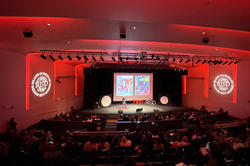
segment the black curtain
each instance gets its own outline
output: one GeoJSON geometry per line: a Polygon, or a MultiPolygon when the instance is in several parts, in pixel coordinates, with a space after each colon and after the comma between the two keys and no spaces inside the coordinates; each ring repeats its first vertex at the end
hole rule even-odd
{"type": "Polygon", "coordinates": [[[84,81],[84,86],[83,107],[85,109],[93,109],[95,105],[96,89],[96,73],[94,68],[87,68],[83,70],[85,78],[84,81]]]}
{"type": "Polygon", "coordinates": [[[153,73],[153,96],[154,100],[159,101],[162,95],[166,95],[170,100],[171,105],[182,106],[182,77],[181,77],[184,73],[183,71],[166,69],[113,69],[107,68],[109,69],[99,68],[90,68],[88,69],[84,69],[85,78],[84,85],[84,109],[92,109],[96,106],[96,102],[99,102],[102,96],[110,94],[113,99],[113,75],[115,72],[126,73],[153,73]]]}

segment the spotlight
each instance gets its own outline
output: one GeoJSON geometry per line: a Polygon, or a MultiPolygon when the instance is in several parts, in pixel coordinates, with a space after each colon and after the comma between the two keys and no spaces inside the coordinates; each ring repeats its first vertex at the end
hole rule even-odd
{"type": "Polygon", "coordinates": [[[115,57],[112,57],[112,59],[115,63],[116,60],[115,57]]]}
{"type": "Polygon", "coordinates": [[[123,60],[123,58],[121,57],[119,57],[119,61],[122,62],[123,60]]]}
{"type": "Polygon", "coordinates": [[[217,62],[219,63],[217,64],[220,64],[224,62],[221,60],[217,62]]]}
{"type": "Polygon", "coordinates": [[[40,57],[44,59],[48,58],[43,54],[41,54],[40,57]]]}
{"type": "Polygon", "coordinates": [[[162,61],[161,60],[157,63],[160,64],[162,61]]]}
{"type": "Polygon", "coordinates": [[[202,40],[203,43],[205,44],[209,43],[209,38],[207,37],[203,37],[202,40]]]}
{"type": "Polygon", "coordinates": [[[71,62],[72,58],[72,57],[68,55],[67,57],[71,62]]]}
{"type": "Polygon", "coordinates": [[[172,61],[175,62],[175,58],[173,58],[172,61]]]}
{"type": "Polygon", "coordinates": [[[236,64],[240,62],[238,60],[233,63],[236,64]]]}
{"type": "Polygon", "coordinates": [[[180,59],[179,63],[182,63],[183,59],[180,59]]]}
{"type": "Polygon", "coordinates": [[[229,62],[227,61],[226,61],[222,64],[224,65],[229,62]]]}
{"type": "Polygon", "coordinates": [[[153,60],[155,55],[153,53],[152,56],[152,60],[153,60]]]}
{"type": "Polygon", "coordinates": [[[63,61],[64,60],[62,56],[58,55],[58,58],[63,61]]]}
{"type": "Polygon", "coordinates": [[[92,58],[95,62],[96,60],[96,59],[93,55],[92,58]]]}
{"type": "Polygon", "coordinates": [[[100,59],[104,62],[104,58],[101,56],[100,55],[100,59]]]}
{"type": "Polygon", "coordinates": [[[197,60],[195,64],[197,64],[201,62],[200,58],[198,61],[197,60]]]}
{"type": "Polygon", "coordinates": [[[206,60],[205,60],[201,63],[204,64],[208,61],[206,60]]]}
{"type": "Polygon", "coordinates": [[[80,62],[81,58],[81,57],[77,55],[76,57],[80,62]]]}
{"type": "Polygon", "coordinates": [[[166,58],[165,61],[168,61],[168,58],[166,58]]]}
{"type": "Polygon", "coordinates": [[[49,55],[49,58],[53,60],[54,62],[55,60],[55,58],[51,55],[49,55]]]}
{"type": "Polygon", "coordinates": [[[229,65],[233,63],[233,61],[231,61],[227,64],[229,65]]]}
{"type": "Polygon", "coordinates": [[[218,62],[219,61],[215,60],[212,62],[216,65],[218,62]]]}
{"type": "Polygon", "coordinates": [[[86,57],[88,56],[84,56],[85,61],[86,61],[90,60],[86,57]]]}
{"type": "Polygon", "coordinates": [[[212,62],[212,60],[208,60],[207,62],[208,64],[212,62]]]}
{"type": "Polygon", "coordinates": [[[190,59],[187,59],[185,63],[187,63],[191,61],[190,59]]]}

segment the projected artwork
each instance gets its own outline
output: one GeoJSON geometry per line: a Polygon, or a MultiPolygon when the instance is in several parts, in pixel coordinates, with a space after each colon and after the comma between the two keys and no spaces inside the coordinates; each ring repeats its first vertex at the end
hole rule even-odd
{"type": "Polygon", "coordinates": [[[122,101],[123,97],[125,97],[127,102],[128,101],[139,100],[145,100],[143,101],[149,100],[153,100],[153,74],[151,73],[114,73],[114,80],[113,97],[113,101],[122,101]]]}
{"type": "Polygon", "coordinates": [[[223,95],[229,94],[233,91],[234,85],[234,83],[231,77],[227,75],[221,74],[223,75],[218,75],[214,80],[214,87],[217,92],[223,95]]]}
{"type": "Polygon", "coordinates": [[[133,96],[133,76],[121,75],[122,76],[117,76],[116,87],[117,96],[133,96]]]}
{"type": "Polygon", "coordinates": [[[149,95],[150,93],[150,76],[135,76],[135,95],[149,95]]]}
{"type": "Polygon", "coordinates": [[[41,97],[45,96],[49,91],[51,87],[51,80],[48,74],[44,72],[39,72],[41,73],[37,73],[33,78],[31,83],[31,87],[32,91],[36,96],[41,97]]]}

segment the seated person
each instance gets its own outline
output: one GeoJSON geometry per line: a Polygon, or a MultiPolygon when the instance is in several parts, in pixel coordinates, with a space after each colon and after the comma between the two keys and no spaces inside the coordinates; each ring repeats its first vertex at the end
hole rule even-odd
{"type": "Polygon", "coordinates": [[[131,140],[129,140],[125,137],[127,136],[122,136],[120,144],[120,147],[131,147],[132,145],[132,144],[131,140]]]}

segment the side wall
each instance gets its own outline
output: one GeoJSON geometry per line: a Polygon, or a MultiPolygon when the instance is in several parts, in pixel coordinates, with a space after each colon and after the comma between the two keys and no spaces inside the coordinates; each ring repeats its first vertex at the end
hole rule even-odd
{"type": "Polygon", "coordinates": [[[69,111],[71,106],[77,108],[82,107],[82,94],[75,96],[75,66],[70,65],[70,64],[54,62],[54,63],[50,60],[44,60],[37,54],[33,54],[25,55],[21,53],[17,53],[0,50],[1,56],[4,57],[1,61],[1,71],[0,69],[1,82],[0,91],[1,89],[0,109],[1,113],[0,120],[0,132],[4,132],[6,129],[8,121],[11,117],[15,117],[17,123],[17,127],[19,130],[27,127],[32,124],[38,122],[42,119],[47,119],[52,117],[59,113],[69,111]],[[43,97],[38,97],[33,94],[30,87],[32,79],[37,72],[46,72],[51,77],[51,88],[48,94],[43,97]]]}
{"type": "Polygon", "coordinates": [[[250,81],[250,77],[248,76],[250,72],[250,61],[245,59],[235,66],[234,64],[229,67],[228,65],[209,65],[207,70],[203,69],[206,68],[204,65],[196,65],[190,69],[186,81],[186,85],[187,89],[186,94],[183,94],[183,105],[189,107],[199,109],[203,104],[209,110],[217,111],[221,108],[230,113],[228,114],[241,118],[245,118],[250,116],[250,87],[249,89],[250,81]],[[213,85],[213,81],[215,77],[220,74],[224,74],[228,75],[234,80],[235,86],[233,92],[227,95],[222,95],[215,91],[213,85]],[[208,80],[205,78],[208,77],[208,80]]]}

